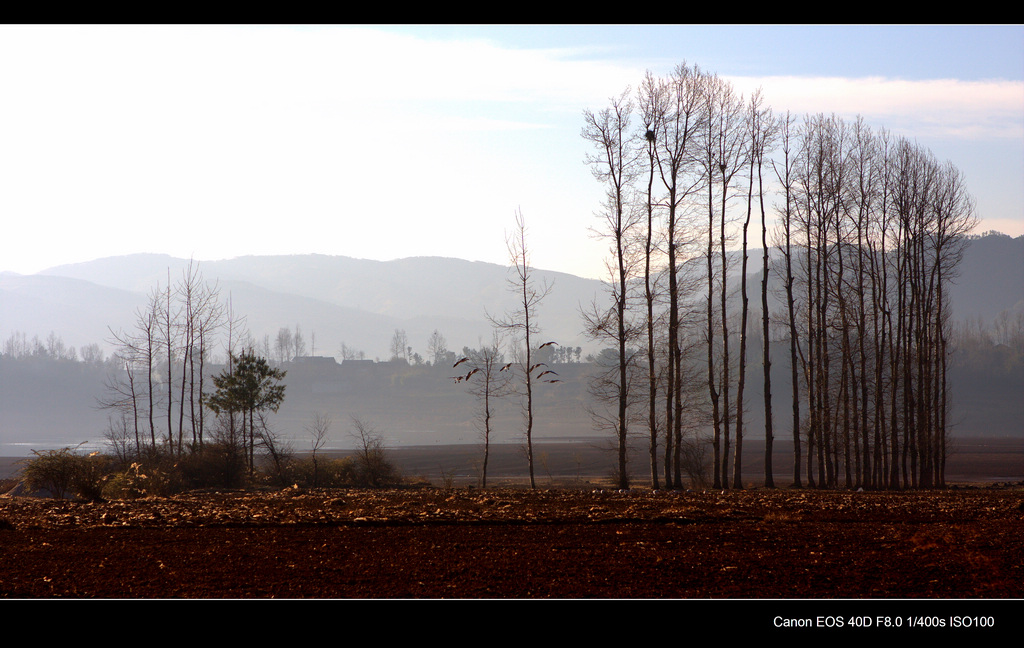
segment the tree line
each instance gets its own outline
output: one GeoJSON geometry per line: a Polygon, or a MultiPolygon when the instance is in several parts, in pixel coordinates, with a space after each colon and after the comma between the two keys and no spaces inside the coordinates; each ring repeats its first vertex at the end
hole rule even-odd
{"type": "MultiPolygon", "coordinates": [[[[230,298],[222,300],[218,286],[205,281],[196,264],[190,263],[175,282],[168,273],[167,284],[151,289],[145,305],[136,310],[134,328],[111,331],[119,371],[108,378],[107,396],[100,405],[120,413],[119,426],[110,431],[120,446],[133,446],[135,457],[164,450],[178,456],[188,452],[199,452],[211,440],[231,448],[243,448],[248,470],[253,471],[257,444],[274,455],[278,448],[263,416],[266,411],[276,411],[284,399],[283,370],[271,366],[266,355],[257,354],[257,344],[245,327],[243,318],[234,313],[230,298]],[[222,346],[227,359],[220,374],[212,376],[209,367],[214,349],[222,346]]],[[[294,334],[282,327],[275,348],[282,362],[304,352],[304,340],[298,325],[294,334]]],[[[264,348],[269,353],[269,336],[264,337],[264,348]]]]}
{"type": "Polygon", "coordinates": [[[585,111],[581,136],[593,146],[587,162],[606,190],[598,231],[608,240],[610,310],[595,307],[583,315],[589,335],[615,349],[593,388],[598,401],[594,420],[613,430],[619,446],[619,486],[630,486],[625,447],[637,428],[649,440],[651,485],[681,488],[685,456],[703,429],[711,429],[712,486],[740,488],[747,387],[752,366],[751,331],[759,315],[764,393],[765,485],[775,486],[771,457],[775,432],[770,375],[772,339],[788,340],[792,394],[793,486],[891,488],[943,486],[951,403],[947,379],[950,328],[948,287],[975,223],[974,206],[960,171],[911,140],[833,115],[775,115],[758,90],[744,99],[725,79],[684,63],[662,78],[648,73],[634,92],[628,88],[600,111],[585,111]],[[751,304],[749,245],[760,238],[760,313],[751,304]],[[783,313],[769,311],[769,275],[781,278],[783,313]],[[772,245],[781,251],[781,258],[768,257],[772,245]]]}
{"type": "MultiPolygon", "coordinates": [[[[647,440],[652,487],[682,488],[688,459],[710,445],[712,487],[740,487],[748,407],[746,391],[757,361],[762,366],[766,486],[775,486],[771,447],[776,437],[771,381],[772,339],[786,342],[790,369],[794,486],[889,488],[942,486],[951,425],[948,368],[951,346],[949,287],[975,224],[974,205],[960,170],[911,140],[833,115],[779,115],[766,105],[759,89],[746,98],[719,76],[684,63],[665,76],[648,75],[597,111],[584,111],[581,135],[592,147],[586,161],[605,190],[596,231],[606,239],[610,308],[596,303],[582,313],[587,334],[604,349],[594,360],[599,369],[591,384],[593,421],[617,439],[617,480],[622,489],[630,486],[627,445],[640,434],[647,440]],[[750,245],[760,239],[760,290],[749,287],[750,245]],[[770,311],[770,278],[777,278],[780,312],[770,311]]],[[[207,409],[234,432],[233,413],[240,413],[252,455],[256,414],[240,401],[209,399],[206,366],[216,339],[230,358],[223,381],[214,383],[226,399],[240,350],[257,347],[230,308],[190,263],[178,281],[154,288],[131,330],[112,332],[122,373],[111,385],[109,405],[124,413],[137,447],[163,445],[180,454],[188,447],[202,447],[208,433],[207,409]]],[[[437,330],[428,342],[428,363],[471,362],[464,379],[483,380],[507,340],[511,361],[497,366],[516,373],[514,392],[521,397],[531,485],[533,481],[533,395],[552,355],[571,360],[573,351],[540,340],[535,310],[551,288],[533,281],[522,214],[517,214],[515,231],[509,235],[510,288],[518,306],[504,315],[487,314],[498,335],[490,345],[457,361],[437,330]]],[[[306,352],[306,339],[298,326],[263,338],[263,360],[274,353],[281,364],[306,352]]],[[[390,357],[420,364],[403,330],[395,329],[390,357]]],[[[487,404],[492,387],[484,382],[483,434],[489,434],[487,404]]],[[[342,344],[343,359],[364,356],[342,344]]],[[[499,380],[493,395],[512,389],[499,380]]]]}

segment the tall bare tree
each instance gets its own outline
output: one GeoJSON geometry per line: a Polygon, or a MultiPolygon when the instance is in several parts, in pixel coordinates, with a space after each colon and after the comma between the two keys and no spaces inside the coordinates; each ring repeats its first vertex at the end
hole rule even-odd
{"type": "Polygon", "coordinates": [[[535,281],[526,238],[526,223],[521,211],[516,212],[516,228],[506,241],[510,257],[512,275],[509,279],[508,289],[517,296],[517,307],[503,317],[488,316],[493,325],[522,344],[515,350],[523,402],[524,431],[531,489],[536,489],[534,463],[533,440],[534,417],[533,398],[535,374],[543,369],[533,362],[533,338],[540,330],[537,321],[537,309],[545,297],[550,293],[551,285],[546,282],[538,286],[535,281]]]}
{"type": "MultiPolygon", "coordinates": [[[[637,195],[637,270],[621,282],[624,257],[612,255],[613,293],[644,307],[593,313],[588,322],[613,334],[620,314],[633,312],[646,330],[648,428],[651,435],[652,485],[658,487],[659,406],[664,414],[665,486],[677,485],[682,421],[710,421],[714,432],[714,487],[726,486],[730,467],[733,486],[740,487],[746,374],[748,300],[746,280],[748,235],[755,209],[761,209],[761,330],[765,404],[765,484],[775,485],[771,460],[775,435],[772,403],[770,273],[783,274],[786,312],[778,329],[788,328],[794,450],[794,486],[823,487],[924,487],[942,484],[950,404],[946,372],[949,309],[947,288],[973,223],[973,204],[956,167],[941,164],[917,144],[868,129],[860,117],[851,125],[834,115],[807,115],[800,126],[790,114],[777,122],[755,93],[747,109],[726,81],[683,65],[663,80],[647,73],[637,95],[641,125],[633,143],[648,188],[642,189],[639,174],[618,185],[607,156],[600,158],[601,178],[611,189],[606,206],[610,233],[628,221],[625,196],[637,195]],[[691,266],[683,251],[690,231],[685,215],[703,211],[694,198],[706,195],[705,306],[704,343],[707,353],[707,398],[697,403],[685,389],[692,363],[682,361],[694,342],[680,280],[691,266]],[[764,164],[777,136],[781,144],[781,158],[771,163],[781,192],[776,233],[782,264],[774,269],[769,256],[764,164]],[[731,242],[741,236],[740,287],[730,291],[731,242]],[[740,178],[746,180],[746,219],[733,204],[741,197],[740,178]],[[735,457],[730,461],[732,425],[735,421],[735,457]],[[663,299],[657,293],[661,276],[668,287],[663,299]],[[660,215],[666,223],[656,235],[655,222],[660,215]],[[667,327],[664,339],[656,335],[659,326],[667,327]],[[731,357],[738,338],[740,358],[731,357]],[[656,304],[666,304],[656,318],[656,304]]],[[[605,141],[598,116],[587,114],[595,142],[605,141]]],[[[601,355],[619,364],[626,356],[618,345],[601,355]]],[[[620,375],[603,385],[628,384],[620,375]]]]}
{"type": "Polygon", "coordinates": [[[798,357],[798,334],[794,285],[794,219],[793,208],[794,186],[793,169],[795,153],[792,148],[793,118],[788,112],[780,122],[780,142],[782,158],[779,164],[772,163],[774,172],[783,193],[783,204],[780,210],[781,246],[784,263],[784,277],[786,310],[789,336],[792,404],[792,430],[794,461],[793,487],[802,488],[801,469],[800,387],[798,357]]]}
{"type": "Polygon", "coordinates": [[[713,238],[717,227],[720,268],[718,286],[721,345],[720,376],[716,375],[711,357],[714,348],[712,335],[708,334],[709,356],[709,388],[713,404],[721,400],[720,414],[714,417],[721,422],[721,435],[716,431],[714,438],[715,467],[713,474],[714,487],[726,486],[729,462],[731,410],[730,343],[728,304],[728,283],[729,257],[726,251],[730,238],[729,227],[731,223],[728,204],[734,190],[734,181],[743,169],[748,149],[743,124],[743,104],[728,81],[711,76],[704,98],[707,122],[702,132],[702,162],[705,166],[708,195],[708,254],[709,266],[708,289],[709,326],[713,319],[711,314],[714,284],[711,274],[710,259],[713,253],[713,238]],[[716,185],[719,189],[717,212],[712,197],[716,185]]]}
{"type": "Polygon", "coordinates": [[[761,134],[753,139],[752,159],[754,159],[758,178],[758,196],[761,220],[762,266],[761,297],[762,317],[762,355],[765,432],[765,487],[774,488],[773,456],[774,430],[772,405],[770,333],[769,290],[769,272],[768,221],[765,203],[764,170],[765,158],[775,146],[779,130],[779,123],[770,109],[766,107],[760,116],[755,117],[756,121],[755,134],[759,129],[761,134]]]}
{"type": "MultiPolygon", "coordinates": [[[[598,112],[585,111],[582,135],[597,151],[586,158],[594,175],[606,187],[606,202],[602,213],[603,227],[597,230],[599,236],[609,239],[612,259],[609,263],[611,279],[609,286],[613,304],[610,310],[598,308],[584,314],[587,333],[592,339],[613,342],[617,351],[616,374],[614,385],[616,409],[615,432],[617,443],[619,488],[630,488],[627,466],[628,442],[629,373],[635,363],[626,349],[636,335],[636,330],[627,320],[628,283],[635,277],[635,256],[629,249],[634,229],[640,224],[636,214],[630,207],[629,191],[635,176],[635,154],[631,145],[631,121],[633,106],[628,89],[619,96],[611,99],[610,106],[598,112]]],[[[597,376],[597,380],[605,380],[605,376],[597,376]]]]}
{"type": "Polygon", "coordinates": [[[639,111],[642,122],[644,145],[647,156],[647,179],[645,196],[646,226],[643,232],[644,294],[647,366],[647,421],[649,437],[649,453],[652,489],[659,490],[658,451],[659,426],[658,421],[658,350],[656,346],[656,330],[655,305],[658,292],[656,285],[656,270],[653,266],[656,252],[654,180],[657,168],[655,148],[660,122],[664,117],[666,92],[662,83],[648,71],[639,90],[639,111]]]}
{"type": "Polygon", "coordinates": [[[695,140],[706,119],[704,99],[707,88],[707,77],[696,68],[683,64],[676,67],[673,72],[663,83],[664,103],[652,135],[658,176],[665,194],[663,201],[667,216],[666,231],[668,290],[668,320],[665,446],[665,472],[666,486],[681,487],[679,442],[681,438],[683,401],[682,372],[682,352],[680,340],[680,324],[681,292],[679,281],[681,252],[688,241],[682,234],[684,222],[684,204],[701,186],[703,175],[693,173],[695,165],[695,140]]]}

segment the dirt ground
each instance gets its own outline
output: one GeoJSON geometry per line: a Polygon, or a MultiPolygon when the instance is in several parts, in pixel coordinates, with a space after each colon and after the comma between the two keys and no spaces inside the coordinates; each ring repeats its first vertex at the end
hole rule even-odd
{"type": "Polygon", "coordinates": [[[1019,485],[929,492],[824,492],[786,489],[700,492],[633,491],[424,488],[381,491],[315,491],[292,488],[263,492],[194,493],[167,498],[89,503],[18,497],[0,499],[0,598],[222,598],[527,599],[546,598],[683,599],[1011,599],[1024,597],[1024,487],[1019,485]]]}

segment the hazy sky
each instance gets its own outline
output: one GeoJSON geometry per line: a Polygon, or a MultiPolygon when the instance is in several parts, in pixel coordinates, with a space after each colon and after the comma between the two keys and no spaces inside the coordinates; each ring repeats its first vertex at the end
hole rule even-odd
{"type": "Polygon", "coordinates": [[[30,274],[54,265],[135,252],[157,252],[206,260],[253,254],[323,253],[377,259],[432,255],[507,263],[505,236],[521,207],[536,267],[601,277],[605,247],[588,236],[603,192],[583,161],[589,148],[580,136],[583,109],[599,109],[628,86],[635,88],[646,70],[663,75],[683,60],[728,79],[743,93],[760,86],[775,112],[834,113],[908,136],[963,170],[986,229],[1024,235],[1024,28],[1017,26],[279,26],[0,26],[0,269],[30,274]]]}

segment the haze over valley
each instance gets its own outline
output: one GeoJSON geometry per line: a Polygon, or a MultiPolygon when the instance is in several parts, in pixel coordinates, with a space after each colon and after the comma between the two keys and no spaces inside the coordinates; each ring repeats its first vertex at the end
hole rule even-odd
{"type": "Polygon", "coordinates": [[[3,26],[0,75],[11,99],[0,106],[3,236],[0,247],[0,373],[3,379],[0,442],[25,450],[111,438],[123,464],[152,452],[203,462],[225,449],[255,475],[259,452],[285,474],[280,442],[421,444],[524,443],[531,488],[537,486],[534,441],[585,438],[613,449],[615,482],[623,491],[642,473],[654,489],[700,482],[743,488],[744,441],[764,440],[763,484],[774,488],[773,441],[791,439],[794,486],[889,488],[942,486],[955,436],[1020,436],[1024,309],[1021,76],[1018,64],[1024,32],[1000,26],[158,26],[3,26]]]}
{"type": "MultiPolygon", "coordinates": [[[[454,355],[487,341],[492,327],[486,313],[500,314],[511,307],[507,266],[442,258],[416,258],[385,262],[319,255],[299,255],[198,262],[203,279],[219,287],[222,299],[229,296],[253,338],[270,345],[270,358],[279,329],[301,330],[309,359],[279,363],[286,371],[287,397],[271,424],[301,452],[309,445],[306,427],[314,412],[328,413],[333,420],[332,447],[350,447],[349,416],[358,416],[373,423],[392,446],[479,443],[475,400],[451,378],[458,372],[446,364],[434,366],[426,347],[432,331],[440,332],[454,355]],[[389,346],[396,330],[403,330],[420,363],[390,362],[389,346]],[[353,355],[343,363],[341,344],[353,355]]],[[[0,275],[0,339],[47,342],[48,337],[75,349],[75,362],[31,362],[0,355],[0,455],[24,456],[34,449],[78,444],[103,445],[111,411],[96,407],[117,364],[110,362],[112,330],[129,328],[150,291],[180,277],[190,261],[162,255],[139,254],[51,268],[34,275],[0,275]],[[85,349],[98,344],[105,363],[85,361],[85,349]]],[[[981,323],[989,334],[989,357],[979,349],[954,349],[952,376],[957,436],[991,435],[1024,438],[1020,423],[1024,418],[1024,374],[1019,352],[1009,350],[1024,310],[1024,238],[992,235],[973,240],[966,252],[952,295],[955,321],[981,323]]],[[[586,360],[601,351],[583,335],[580,308],[608,294],[601,282],[538,269],[537,278],[551,282],[552,291],[538,313],[543,338],[580,351],[567,357],[574,362],[556,367],[564,382],[541,387],[537,401],[538,441],[584,439],[587,443],[610,445],[610,434],[596,429],[588,413],[587,380],[595,368],[586,360]]],[[[773,342],[773,395],[780,436],[788,438],[788,366],[785,340],[773,342]]],[[[494,443],[522,442],[519,400],[507,399],[497,405],[494,443]]],[[[763,437],[760,385],[753,383],[747,395],[750,439],[763,437]]],[[[211,351],[214,363],[223,363],[224,349],[211,351]]],[[[758,286],[759,275],[752,273],[748,285],[758,286]]],[[[760,371],[760,362],[754,359],[751,371],[760,371]]]]}

